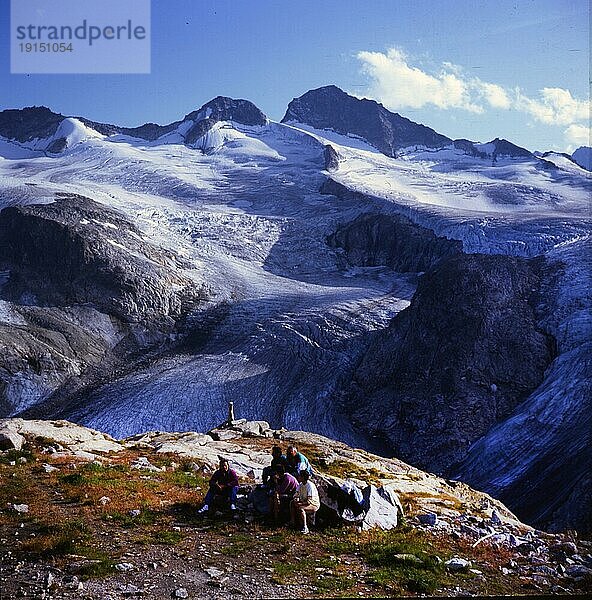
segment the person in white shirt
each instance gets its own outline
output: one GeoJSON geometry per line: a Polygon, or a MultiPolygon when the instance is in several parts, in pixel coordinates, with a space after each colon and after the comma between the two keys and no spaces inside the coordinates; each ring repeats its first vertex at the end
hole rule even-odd
{"type": "Polygon", "coordinates": [[[301,470],[298,476],[300,483],[294,499],[291,504],[291,525],[299,527],[302,533],[306,534],[310,532],[307,525],[307,516],[313,516],[320,507],[320,503],[318,491],[316,486],[310,479],[310,473],[306,470],[301,470]]]}

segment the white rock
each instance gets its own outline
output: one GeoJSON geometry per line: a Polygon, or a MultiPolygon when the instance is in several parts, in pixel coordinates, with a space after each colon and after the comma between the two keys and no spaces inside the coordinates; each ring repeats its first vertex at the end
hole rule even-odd
{"type": "Polygon", "coordinates": [[[21,513],[28,513],[29,511],[29,505],[25,504],[13,504],[13,508],[16,512],[21,513]]]}
{"type": "Polygon", "coordinates": [[[47,463],[44,463],[42,466],[43,470],[44,468],[45,473],[51,473],[59,470],[58,468],[51,465],[47,463]]]}
{"type": "Polygon", "coordinates": [[[179,588],[175,590],[174,595],[177,598],[188,598],[189,595],[188,594],[187,590],[184,588],[179,588]]]}
{"type": "Polygon", "coordinates": [[[211,578],[215,579],[220,578],[223,574],[224,576],[224,571],[221,570],[214,567],[210,567],[206,569],[205,568],[205,573],[207,573],[211,578]]]}
{"type": "Polygon", "coordinates": [[[145,457],[138,457],[138,459],[132,463],[131,468],[135,469],[146,470],[153,472],[161,472],[167,468],[165,467],[161,468],[154,465],[145,457]]]}
{"type": "Polygon", "coordinates": [[[126,572],[134,569],[134,565],[130,563],[124,563],[117,563],[115,566],[116,569],[121,572],[126,572]]]}
{"type": "Polygon", "coordinates": [[[25,438],[31,438],[42,437],[53,440],[59,445],[65,446],[61,450],[67,449],[72,452],[79,450],[90,452],[118,452],[125,447],[109,436],[100,432],[63,420],[48,421],[42,420],[26,420],[18,418],[0,420],[0,430],[3,431],[7,428],[18,433],[25,438]]]}
{"type": "Polygon", "coordinates": [[[0,450],[9,450],[13,449],[17,450],[21,450],[23,445],[26,441],[25,438],[16,431],[11,428],[7,426],[2,426],[0,429],[0,450]]]}
{"type": "Polygon", "coordinates": [[[455,572],[469,569],[471,566],[471,562],[465,559],[457,557],[455,557],[444,562],[448,570],[455,572]]]}
{"type": "Polygon", "coordinates": [[[106,496],[102,496],[99,500],[99,503],[104,506],[105,505],[112,501],[111,500],[110,498],[106,496]]]}

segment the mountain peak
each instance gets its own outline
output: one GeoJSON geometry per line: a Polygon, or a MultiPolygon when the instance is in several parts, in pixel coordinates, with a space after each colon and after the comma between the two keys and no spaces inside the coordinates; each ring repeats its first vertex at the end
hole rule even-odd
{"type": "Polygon", "coordinates": [[[514,144],[503,138],[497,137],[486,144],[482,145],[479,149],[485,150],[487,154],[495,156],[526,157],[528,158],[533,156],[530,151],[514,144]]]}
{"type": "Polygon", "coordinates": [[[33,106],[20,109],[9,109],[0,112],[0,136],[23,143],[38,138],[40,139],[52,136],[65,117],[63,115],[54,112],[45,106],[33,106]]]}
{"type": "Polygon", "coordinates": [[[576,149],[573,153],[571,157],[579,166],[589,171],[592,171],[592,148],[587,146],[583,146],[576,149]]]}
{"type": "Polygon", "coordinates": [[[318,129],[329,129],[344,135],[352,134],[363,138],[386,155],[394,157],[398,149],[415,145],[438,148],[451,143],[450,139],[423,125],[414,122],[388,110],[374,100],[360,99],[350,95],[333,84],[309,91],[291,101],[282,122],[297,122],[306,124],[318,129]]]}
{"type": "Polygon", "coordinates": [[[184,120],[188,120],[199,121],[205,119],[209,119],[213,121],[235,121],[245,125],[265,125],[267,122],[267,117],[256,105],[249,101],[244,99],[235,99],[223,96],[217,96],[205,104],[199,109],[185,116],[184,120]]]}

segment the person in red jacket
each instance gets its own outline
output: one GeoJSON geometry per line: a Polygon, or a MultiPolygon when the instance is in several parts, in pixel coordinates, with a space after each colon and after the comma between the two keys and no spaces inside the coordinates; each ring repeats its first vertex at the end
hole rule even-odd
{"type": "Polygon", "coordinates": [[[209,489],[204,500],[204,504],[198,513],[201,514],[209,510],[210,504],[215,503],[230,502],[230,510],[236,510],[236,500],[239,487],[238,477],[237,472],[230,468],[228,459],[220,458],[219,467],[214,473],[210,480],[209,489]]]}
{"type": "Polygon", "coordinates": [[[285,467],[281,464],[274,465],[272,480],[273,480],[273,489],[270,498],[270,512],[273,516],[275,522],[278,522],[281,512],[285,513],[289,513],[289,509],[290,503],[294,497],[298,487],[298,480],[290,474],[285,471],[285,467]]]}

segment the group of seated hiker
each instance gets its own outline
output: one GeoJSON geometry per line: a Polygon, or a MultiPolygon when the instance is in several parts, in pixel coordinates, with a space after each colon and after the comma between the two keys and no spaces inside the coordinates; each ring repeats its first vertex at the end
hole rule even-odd
{"type": "MultiPolygon", "coordinates": [[[[289,517],[291,525],[298,528],[303,533],[308,533],[308,522],[314,523],[315,512],[320,508],[319,494],[315,484],[310,480],[312,470],[308,459],[292,445],[287,448],[285,456],[279,446],[274,446],[271,451],[272,457],[270,466],[264,468],[262,476],[263,485],[257,488],[259,503],[254,497],[253,502],[260,511],[269,513],[274,522],[278,523],[289,517]]],[[[236,500],[239,484],[236,472],[230,468],[228,460],[221,458],[218,468],[210,479],[210,487],[206,495],[203,507],[199,510],[200,514],[209,510],[212,505],[230,504],[230,510],[236,510],[236,500]]]]}

